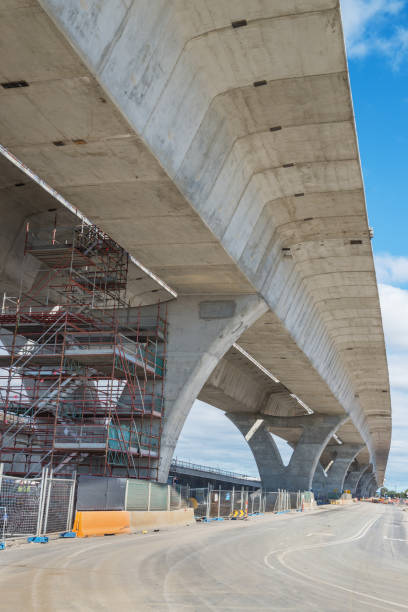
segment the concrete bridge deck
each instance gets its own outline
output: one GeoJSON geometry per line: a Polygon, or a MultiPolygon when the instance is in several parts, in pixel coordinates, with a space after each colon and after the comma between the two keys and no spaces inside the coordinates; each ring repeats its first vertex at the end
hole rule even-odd
{"type": "MultiPolygon", "coordinates": [[[[4,60],[0,68],[0,142],[10,150],[176,291],[180,298],[223,299],[248,304],[238,333],[230,328],[230,342],[221,343],[216,356],[190,388],[191,404],[216,364],[235,340],[319,415],[350,415],[350,435],[365,445],[378,482],[382,482],[390,441],[390,398],[384,342],[349,85],[338,0],[306,0],[300,9],[298,2],[200,1],[101,3],[95,1],[31,0],[3,4],[0,13],[0,48],[4,60]]],[[[168,463],[189,407],[178,412],[177,397],[167,405],[170,432],[164,434],[163,449],[168,463]]],[[[7,197],[17,197],[11,185],[7,197]]]]}

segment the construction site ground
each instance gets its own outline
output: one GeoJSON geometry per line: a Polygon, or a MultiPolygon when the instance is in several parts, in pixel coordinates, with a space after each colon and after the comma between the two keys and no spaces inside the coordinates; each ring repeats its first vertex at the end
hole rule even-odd
{"type": "Polygon", "coordinates": [[[172,611],[189,610],[289,610],[362,611],[381,609],[408,610],[408,513],[401,508],[367,503],[360,503],[347,506],[334,506],[310,512],[266,516],[251,520],[202,523],[172,530],[99,538],[52,540],[47,544],[15,545],[0,553],[0,609],[10,611],[138,610],[172,611]]]}

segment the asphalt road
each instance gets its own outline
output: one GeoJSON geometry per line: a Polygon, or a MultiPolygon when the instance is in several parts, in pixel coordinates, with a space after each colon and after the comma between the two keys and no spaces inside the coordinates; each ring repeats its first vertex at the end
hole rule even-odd
{"type": "Polygon", "coordinates": [[[44,545],[32,544],[0,552],[0,610],[15,611],[134,611],[155,610],[166,611],[237,610],[336,611],[408,610],[408,512],[388,506],[361,503],[314,513],[269,516],[246,522],[232,522],[201,524],[166,532],[89,539],[57,540],[44,545]]]}

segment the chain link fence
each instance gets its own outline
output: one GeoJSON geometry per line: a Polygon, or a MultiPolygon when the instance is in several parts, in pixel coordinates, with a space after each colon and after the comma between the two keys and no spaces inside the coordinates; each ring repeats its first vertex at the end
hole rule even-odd
{"type": "Polygon", "coordinates": [[[54,478],[48,470],[44,469],[41,478],[21,478],[4,475],[0,464],[0,534],[4,533],[4,538],[24,536],[38,536],[42,534],[68,530],[71,528],[74,508],[75,480],[54,478]]]}

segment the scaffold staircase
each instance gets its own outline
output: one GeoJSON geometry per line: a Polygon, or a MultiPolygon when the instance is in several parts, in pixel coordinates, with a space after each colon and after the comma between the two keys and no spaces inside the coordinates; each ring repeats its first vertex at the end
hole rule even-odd
{"type": "MultiPolygon", "coordinates": [[[[104,475],[119,475],[149,479],[157,476],[160,445],[167,325],[164,307],[158,304],[156,316],[150,311],[145,319],[137,312],[130,327],[120,324],[117,313],[128,307],[125,301],[127,278],[128,254],[95,226],[82,226],[73,228],[53,229],[49,238],[42,232],[32,234],[27,230],[25,254],[37,258],[42,266],[37,281],[29,291],[16,298],[4,298],[0,321],[0,337],[5,348],[0,354],[0,414],[1,456],[10,472],[20,476],[46,465],[59,474],[67,474],[75,470],[85,473],[104,475]]],[[[129,315],[121,318],[128,321],[129,315]]]]}

